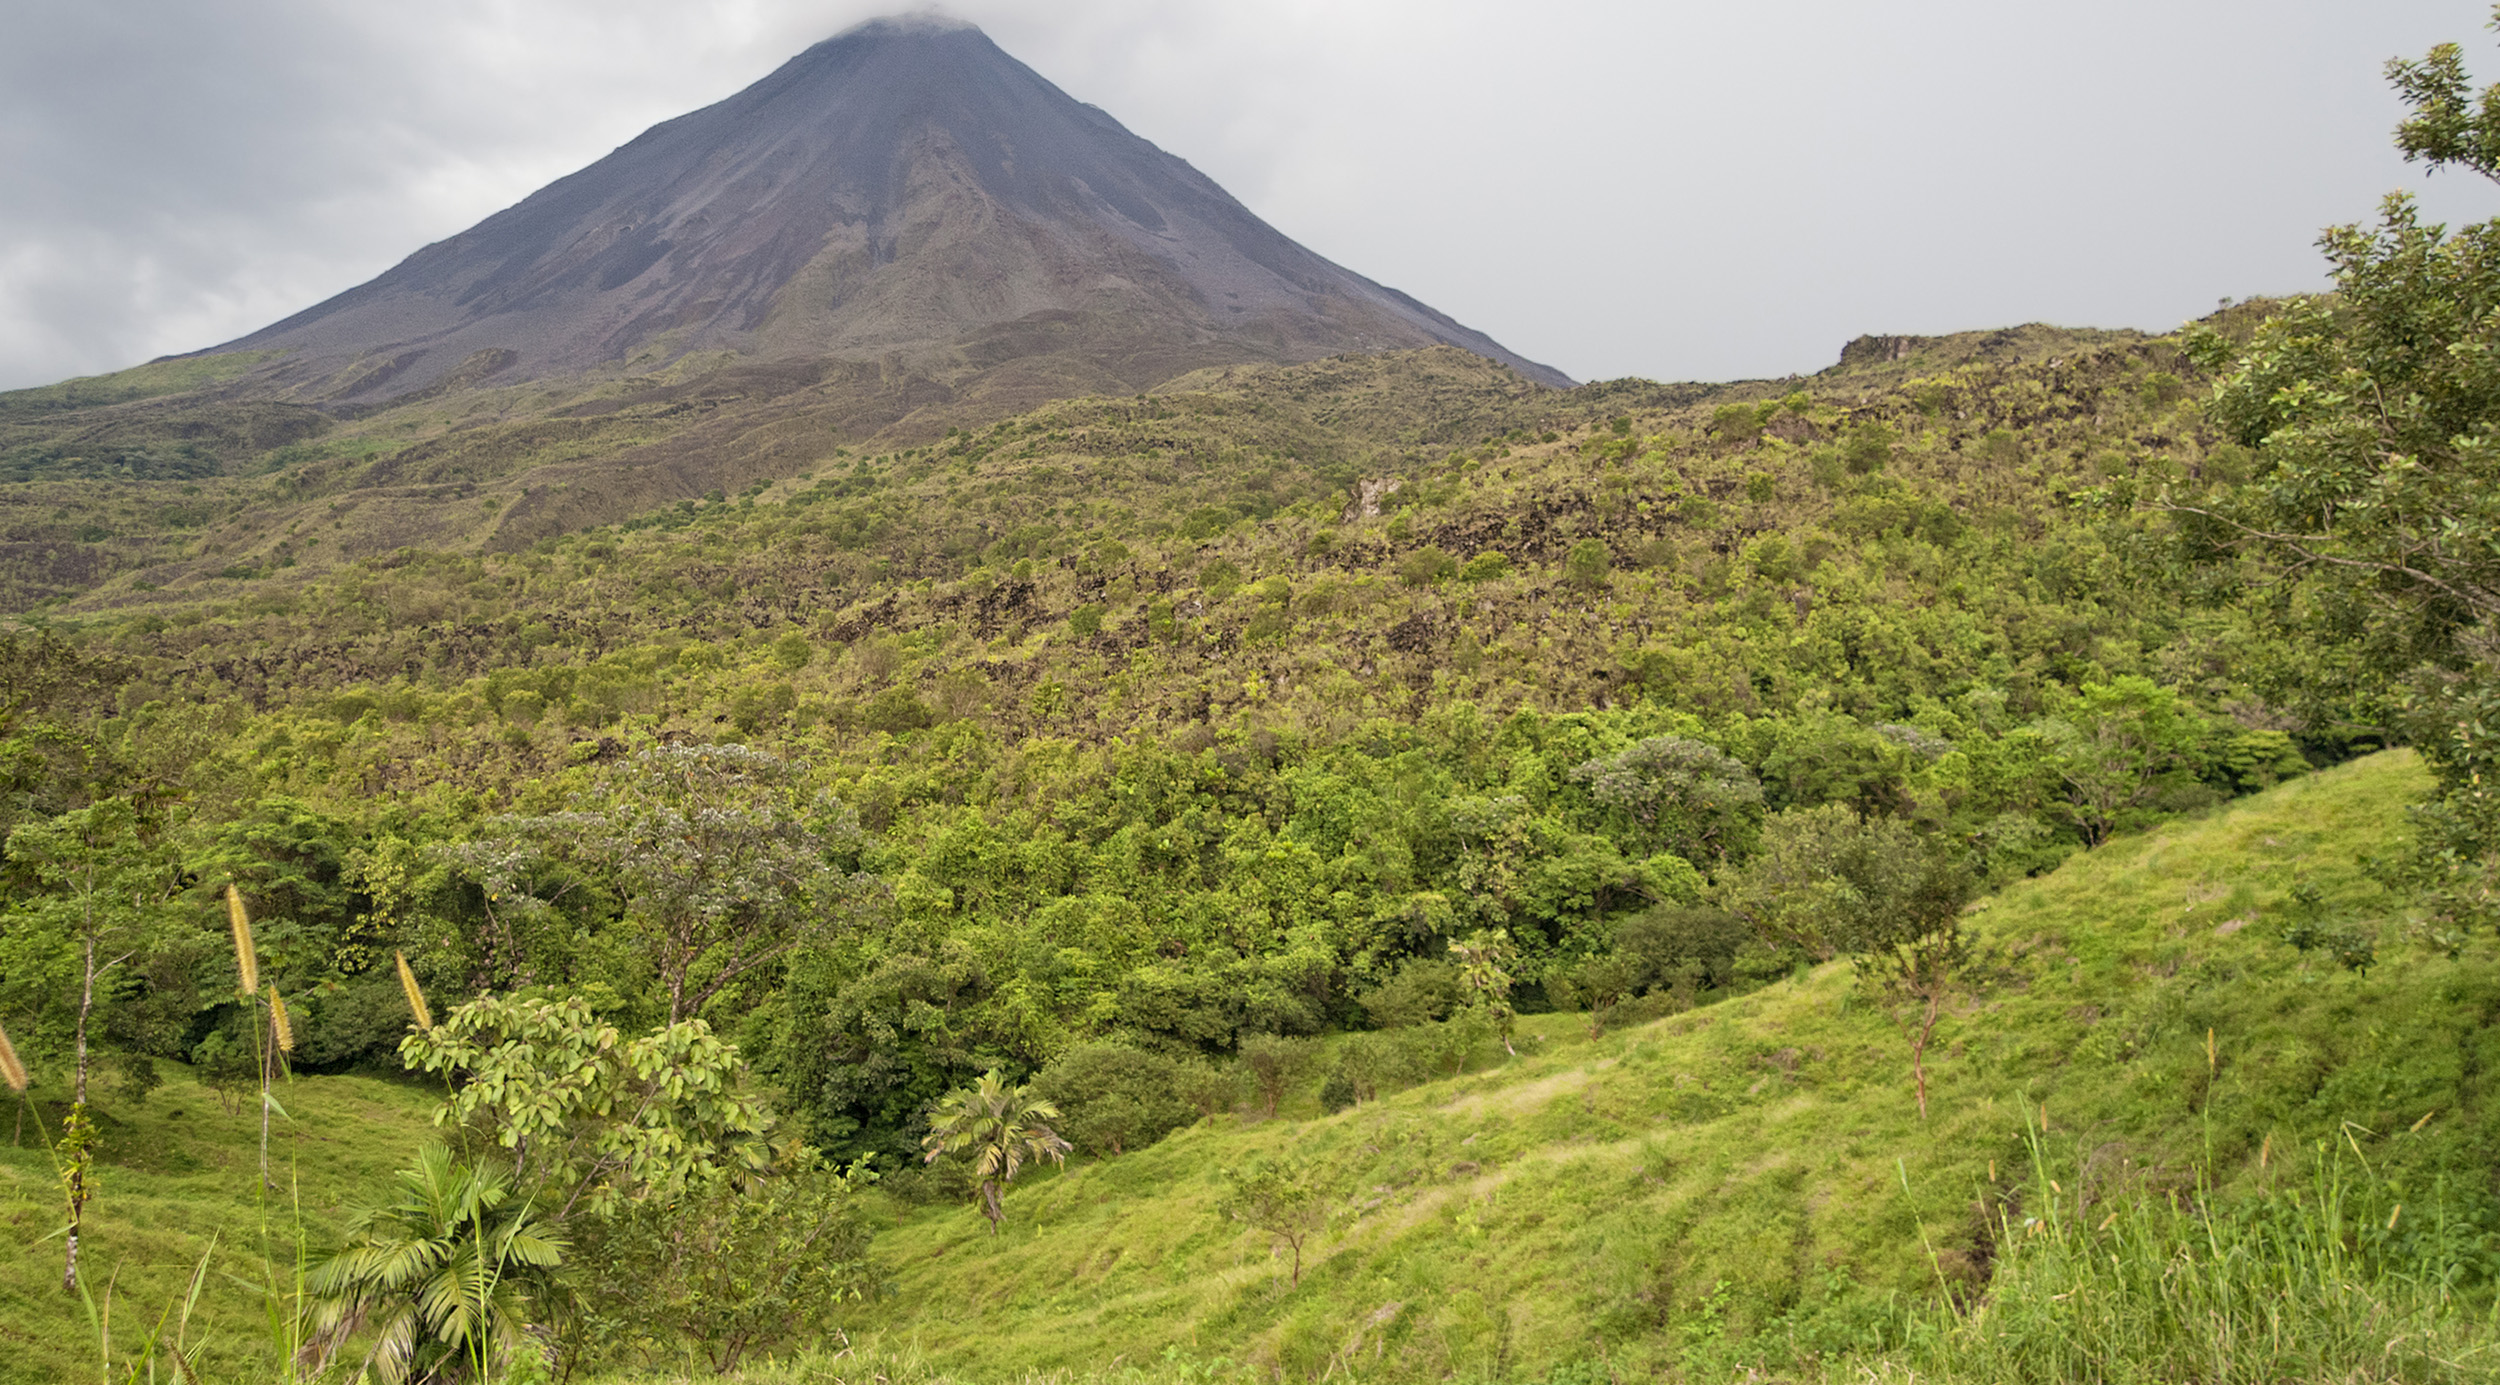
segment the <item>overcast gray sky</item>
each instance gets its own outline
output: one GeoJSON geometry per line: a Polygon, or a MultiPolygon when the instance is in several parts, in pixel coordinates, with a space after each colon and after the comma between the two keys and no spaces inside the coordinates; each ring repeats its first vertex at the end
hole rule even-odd
{"type": "MultiPolygon", "coordinates": [[[[1858,332],[1935,332],[2029,321],[2165,329],[2230,297],[2317,286],[2319,227],[2368,217],[2385,191],[2411,186],[2450,221],[2500,215],[2500,190],[2456,172],[2426,180],[2392,153],[2383,61],[2456,39],[2485,79],[2500,79],[2500,50],[2481,0],[2105,0],[2082,6],[1979,0],[1228,0],[948,0],[1016,57],[1215,178],[1287,235],[1578,377],[1727,378],[1818,370],[1858,332]]],[[[0,20],[0,389],[99,372],[233,338],[355,284],[625,142],[650,124],[725,96],[850,22],[907,7],[870,0],[428,0],[419,6],[290,0],[10,0],[0,20]]]]}

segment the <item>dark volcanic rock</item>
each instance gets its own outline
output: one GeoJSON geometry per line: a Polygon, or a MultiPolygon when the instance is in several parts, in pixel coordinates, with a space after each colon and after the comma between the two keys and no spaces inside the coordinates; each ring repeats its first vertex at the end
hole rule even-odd
{"type": "Polygon", "coordinates": [[[1053,86],[970,27],[918,19],[872,21],[815,46],[733,98],[655,127],[614,153],[355,289],[221,349],[293,348],[297,378],[329,398],[376,401],[424,390],[569,373],[623,361],[653,366],[697,350],[946,363],[977,371],[1048,353],[1078,357],[1136,385],[1203,365],[1451,344],[1500,360],[1549,385],[1570,382],[1425,306],[1324,260],[1269,227],[1203,175],[1053,86]]]}

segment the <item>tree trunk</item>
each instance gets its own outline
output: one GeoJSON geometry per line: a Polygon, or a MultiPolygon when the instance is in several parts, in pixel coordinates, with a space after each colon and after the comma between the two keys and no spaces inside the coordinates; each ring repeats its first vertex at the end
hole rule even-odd
{"type": "Polygon", "coordinates": [[[63,1288],[65,1292],[75,1292],[78,1286],[78,1259],[81,1213],[86,1196],[83,1162],[72,1165],[68,1172],[67,1181],[70,1216],[67,1228],[63,1288]]]}
{"type": "Polygon", "coordinates": [[[72,1107],[63,1142],[67,1149],[65,1185],[69,1214],[65,1239],[64,1290],[73,1293],[78,1287],[78,1250],[83,1207],[90,1195],[86,1179],[88,1128],[86,1113],[89,1061],[88,1026],[93,1004],[96,970],[92,902],[82,940],[82,987],[75,1033],[75,1052],[72,1107]]]}
{"type": "Polygon", "coordinates": [[[1919,1112],[1923,1123],[1928,1115],[1927,1088],[1923,1064],[1923,1055],[1938,1019],[1941,991],[1930,993],[1924,1019],[1913,1044],[1913,1060],[1919,1112]]]}
{"type": "Polygon", "coordinates": [[[69,1213],[65,1239],[64,1292],[75,1292],[78,1287],[78,1250],[84,1207],[92,1192],[87,1177],[94,1131],[83,1102],[74,1103],[64,1127],[60,1145],[63,1155],[64,1181],[69,1213]]]}

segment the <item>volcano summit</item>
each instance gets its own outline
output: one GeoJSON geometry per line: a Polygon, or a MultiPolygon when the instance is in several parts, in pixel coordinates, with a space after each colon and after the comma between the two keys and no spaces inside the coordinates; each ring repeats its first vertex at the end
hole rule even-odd
{"type": "MultiPolygon", "coordinates": [[[[1084,390],[1141,387],[1197,367],[1451,344],[1503,362],[1550,386],[1570,381],[1416,301],[1335,265],[1279,234],[1205,176],[1044,80],[969,25],[916,18],[872,20],[811,48],[730,99],[654,127],[612,154],[350,291],[222,348],[288,351],[282,376],[300,398],[372,405],[432,386],[659,366],[694,352],[728,350],[748,357],[880,359],[963,386],[1050,357],[1040,374],[1084,390]]],[[[1043,381],[996,380],[990,392],[1029,396],[1043,381]]]]}

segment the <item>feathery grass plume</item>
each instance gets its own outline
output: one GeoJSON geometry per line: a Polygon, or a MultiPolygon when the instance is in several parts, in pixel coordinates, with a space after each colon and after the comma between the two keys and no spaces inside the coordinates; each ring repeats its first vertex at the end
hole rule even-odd
{"type": "Polygon", "coordinates": [[[30,1084],[29,1075],[4,1029],[0,1029],[0,1080],[5,1080],[11,1091],[24,1092],[30,1084]]]}
{"type": "Polygon", "coordinates": [[[291,1053],[296,1048],[289,1013],[278,991],[273,984],[269,990],[269,1005],[273,1031],[279,1048],[283,1052],[291,1053]]]}
{"type": "Polygon", "coordinates": [[[395,953],[398,974],[419,1031],[429,1031],[434,1026],[430,1013],[417,981],[405,958],[404,952],[395,953]]]}
{"type": "Polygon", "coordinates": [[[247,996],[258,992],[258,969],[249,916],[239,891],[234,884],[229,883],[226,892],[226,903],[239,968],[241,992],[247,996]]]}

